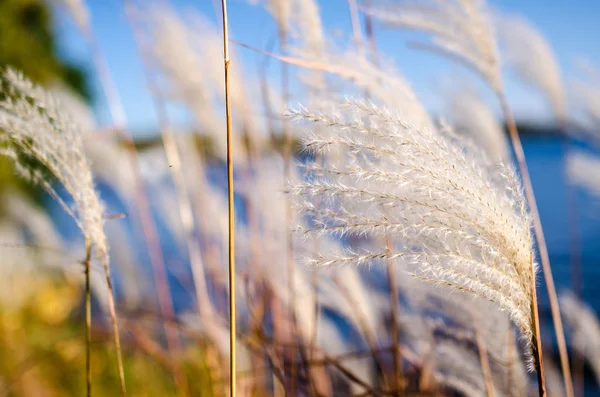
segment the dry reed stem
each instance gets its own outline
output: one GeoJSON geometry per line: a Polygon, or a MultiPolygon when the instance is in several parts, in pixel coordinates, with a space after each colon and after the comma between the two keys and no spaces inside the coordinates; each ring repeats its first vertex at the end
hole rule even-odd
{"type": "Polygon", "coordinates": [[[479,355],[480,363],[482,369],[486,391],[487,397],[494,397],[495,395],[491,369],[487,352],[486,347],[480,332],[474,324],[475,339],[479,355]]]}
{"type": "MultiPolygon", "coordinates": [[[[370,54],[373,64],[377,65],[379,60],[377,50],[372,19],[371,15],[365,12],[364,18],[364,22],[366,35],[370,54]]],[[[363,0],[363,7],[368,8],[370,7],[370,0],[363,0]]]]}
{"type": "Polygon", "coordinates": [[[364,56],[364,47],[360,23],[360,16],[358,8],[357,0],[347,0],[349,8],[351,20],[354,41],[358,52],[359,56],[364,56]]]}
{"type": "Polygon", "coordinates": [[[515,358],[515,344],[513,331],[511,326],[509,322],[507,333],[507,351],[508,349],[507,356],[507,376],[506,389],[510,391],[512,386],[513,380],[513,365],[515,358]]]}
{"type": "Polygon", "coordinates": [[[86,396],[91,397],[92,390],[91,359],[91,325],[92,327],[91,298],[90,271],[91,265],[91,244],[88,238],[86,238],[85,249],[84,269],[85,273],[85,323],[86,345],[86,396]]]}
{"type": "MultiPolygon", "coordinates": [[[[400,344],[400,327],[398,317],[399,306],[398,301],[399,297],[393,260],[388,260],[387,267],[387,275],[390,292],[390,302],[392,329],[391,334],[393,350],[392,351],[393,375],[392,390],[398,390],[398,396],[402,396],[405,392],[404,388],[406,387],[402,365],[403,365],[402,351],[399,346],[400,344]]],[[[370,55],[375,65],[378,65],[378,57],[374,32],[371,16],[365,13],[364,17],[365,29],[368,42],[370,55]]],[[[390,236],[386,236],[385,241],[386,250],[391,250],[392,242],[391,244],[390,236]]],[[[368,6],[368,1],[365,0],[366,6],[368,6]]]]}
{"type": "MultiPolygon", "coordinates": [[[[512,63],[522,79],[545,95],[562,130],[566,124],[565,100],[560,77],[560,71],[549,43],[545,40],[543,36],[524,20],[512,19],[508,18],[510,23],[506,30],[506,41],[508,45],[507,62],[512,63]],[[521,57],[520,52],[525,52],[521,57]]],[[[511,137],[517,156],[523,176],[528,178],[525,184],[529,203],[534,216],[534,226],[540,252],[542,265],[550,301],[550,306],[555,329],[567,397],[574,397],[573,387],[565,338],[560,311],[542,226],[530,181],[524,156],[519,158],[522,153],[522,149],[515,126],[511,133],[511,137]]],[[[502,106],[507,114],[508,107],[504,93],[501,93],[502,106]]]]}
{"type": "MultiPolygon", "coordinates": [[[[398,390],[398,396],[402,395],[405,387],[402,365],[401,349],[399,348],[400,340],[400,330],[398,318],[399,302],[398,290],[396,278],[396,273],[394,264],[394,260],[390,259],[387,262],[387,276],[389,288],[389,296],[391,320],[391,336],[393,349],[392,354],[392,367],[393,371],[391,384],[392,390],[398,390]]],[[[392,247],[391,237],[386,234],[385,241],[386,250],[391,251],[392,247]]]]}
{"type": "Polygon", "coordinates": [[[230,330],[229,334],[230,352],[229,356],[230,382],[230,397],[236,397],[236,314],[235,291],[235,255],[234,246],[235,242],[234,225],[234,190],[233,171],[232,152],[231,148],[232,136],[231,106],[229,92],[229,68],[230,64],[227,10],[227,0],[222,0],[221,5],[222,11],[223,33],[223,46],[225,97],[226,113],[227,147],[227,173],[228,195],[228,237],[229,241],[228,248],[228,259],[229,315],[230,330]]]}
{"type": "MultiPolygon", "coordinates": [[[[568,397],[573,397],[572,383],[563,326],[560,314],[555,286],[551,270],[548,252],[530,177],[522,145],[515,122],[504,94],[498,93],[499,100],[505,116],[512,144],[523,181],[526,195],[533,217],[534,229],[539,249],[544,277],[548,292],[553,322],[555,327],[565,385],[568,397]]],[[[531,287],[535,298],[532,307],[536,329],[535,335],[536,343],[534,344],[538,369],[538,378],[540,395],[545,395],[545,391],[541,345],[541,336],[539,332],[539,315],[537,305],[537,296],[535,285],[531,287]]]]}
{"type": "Polygon", "coordinates": [[[117,356],[118,368],[120,381],[121,393],[124,397],[127,394],[125,380],[121,346],[120,342],[118,322],[117,319],[114,295],[114,291],[112,283],[108,261],[105,259],[103,262],[103,266],[105,271],[106,279],[109,292],[108,296],[109,304],[109,312],[110,314],[117,356]]]}
{"type": "MultiPolygon", "coordinates": [[[[568,177],[567,161],[571,152],[566,134],[567,129],[565,120],[561,122],[562,138],[563,173],[566,183],[566,195],[568,224],[567,228],[569,237],[569,250],[571,274],[571,288],[576,297],[580,299],[581,293],[582,276],[581,263],[581,238],[579,230],[577,193],[575,187],[569,182],[568,177]]],[[[572,352],[573,390],[573,396],[578,395],[583,395],[584,384],[584,362],[582,357],[575,351],[572,352]]]]}
{"type": "MultiPolygon", "coordinates": [[[[370,328],[364,312],[360,308],[350,290],[343,284],[339,280],[335,280],[336,284],[343,296],[347,301],[349,305],[353,308],[353,312],[360,327],[372,357],[376,366],[381,373],[383,378],[383,384],[386,386],[390,386],[390,382],[385,371],[385,367],[379,353],[376,341],[375,331],[370,328]]],[[[395,355],[393,347],[390,351],[394,355],[395,355]]]]}

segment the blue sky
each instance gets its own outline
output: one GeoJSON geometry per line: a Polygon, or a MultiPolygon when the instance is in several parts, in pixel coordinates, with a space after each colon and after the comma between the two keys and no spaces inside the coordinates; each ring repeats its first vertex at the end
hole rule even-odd
{"type": "MultiPolygon", "coordinates": [[[[576,64],[578,59],[585,58],[600,66],[600,24],[596,23],[600,12],[600,1],[590,0],[571,1],[563,0],[499,1],[490,1],[492,7],[506,12],[517,13],[532,21],[551,43],[560,61],[566,84],[577,74],[576,64]]],[[[151,101],[144,81],[142,65],[136,51],[131,31],[121,7],[121,0],[88,0],[94,29],[112,75],[116,82],[127,114],[130,128],[134,131],[153,131],[156,124],[151,101]]],[[[469,76],[462,68],[431,54],[419,52],[406,47],[406,40],[415,34],[389,30],[377,25],[375,32],[379,50],[386,57],[393,60],[428,108],[435,112],[440,107],[439,88],[451,75],[469,76]]],[[[271,18],[261,7],[253,6],[242,0],[229,0],[230,27],[234,38],[262,49],[272,37],[276,28],[271,18]]],[[[87,49],[74,25],[64,13],[56,11],[56,30],[59,36],[60,50],[63,56],[84,65],[93,77],[93,69],[87,49]]],[[[549,113],[544,100],[525,88],[507,74],[506,85],[510,101],[518,117],[544,121],[549,119],[549,113]]],[[[349,14],[346,0],[320,0],[321,14],[327,34],[332,37],[349,36],[350,28],[349,14]]],[[[213,3],[221,3],[213,0],[176,0],[170,2],[183,11],[192,7],[218,24],[213,3]]],[[[253,73],[260,55],[241,48],[236,49],[247,73],[253,73]]],[[[102,124],[108,123],[107,111],[98,87],[96,111],[102,124]]]]}

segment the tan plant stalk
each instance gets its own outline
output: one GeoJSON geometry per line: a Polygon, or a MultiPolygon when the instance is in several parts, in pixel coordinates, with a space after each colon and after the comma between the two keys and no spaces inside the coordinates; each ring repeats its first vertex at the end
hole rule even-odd
{"type": "Polygon", "coordinates": [[[336,281],[336,285],[339,289],[349,305],[354,309],[352,311],[367,343],[369,350],[376,365],[382,374],[384,386],[388,386],[390,383],[385,372],[385,366],[384,366],[379,353],[376,341],[375,330],[371,329],[367,320],[364,312],[360,309],[360,305],[356,301],[352,293],[344,284],[337,280],[336,281]]]}
{"type": "Polygon", "coordinates": [[[515,358],[515,351],[516,349],[512,327],[509,323],[507,330],[507,369],[506,390],[512,390],[513,384],[513,369],[515,358]]]}
{"type": "MultiPolygon", "coordinates": [[[[365,14],[364,19],[365,30],[370,54],[372,60],[376,65],[378,62],[378,55],[376,43],[375,39],[374,30],[372,19],[369,14],[365,14]]],[[[370,0],[363,0],[365,7],[369,7],[370,3],[370,0]]]]}
{"type": "MultiPolygon", "coordinates": [[[[563,158],[563,172],[566,177],[566,165],[569,149],[566,137],[568,123],[567,118],[566,103],[559,65],[551,45],[539,31],[526,20],[518,17],[502,15],[500,23],[504,25],[499,34],[506,45],[506,63],[510,65],[523,82],[541,93],[546,99],[552,111],[561,131],[563,158]]],[[[551,305],[552,317],[557,320],[555,324],[562,370],[565,379],[566,395],[570,397],[574,395],[568,356],[557,297],[553,279],[546,277],[546,281],[551,305]]],[[[568,219],[569,249],[571,265],[573,272],[572,282],[578,285],[579,269],[579,239],[577,227],[576,198],[572,186],[567,183],[566,190],[566,196],[568,219]]],[[[542,264],[548,262],[549,271],[549,260],[544,260],[546,253],[542,253],[542,264]]],[[[547,247],[540,245],[540,249],[545,251],[547,247]]],[[[542,233],[541,223],[539,233],[542,233]]],[[[543,272],[546,276],[546,267],[543,272]]]]}
{"type": "Polygon", "coordinates": [[[91,397],[92,386],[91,363],[91,328],[92,324],[91,301],[90,275],[91,261],[91,244],[87,238],[86,241],[86,254],[84,262],[85,270],[85,322],[86,344],[86,396],[91,397]]]}
{"type": "MultiPolygon", "coordinates": [[[[511,141],[523,182],[526,196],[532,215],[535,234],[539,249],[543,272],[548,292],[553,320],[556,332],[565,382],[566,387],[572,386],[563,327],[559,309],[557,295],[551,270],[548,252],[535,197],[523,148],[511,110],[502,91],[498,91],[498,96],[507,124],[511,141]]],[[[532,313],[535,313],[534,318],[535,330],[534,334],[536,362],[536,369],[540,396],[546,396],[543,368],[543,358],[541,337],[539,325],[539,313],[537,305],[537,294],[534,282],[531,287],[534,297],[532,304],[532,313]]],[[[567,389],[567,395],[573,397],[567,389]]]]}
{"type": "Polygon", "coordinates": [[[486,347],[484,342],[479,331],[475,325],[475,338],[478,351],[484,379],[486,390],[487,397],[493,397],[495,396],[491,370],[486,347]]]}
{"type": "Polygon", "coordinates": [[[108,257],[104,257],[102,261],[106,277],[106,280],[109,292],[108,296],[109,300],[109,309],[113,331],[114,339],[117,355],[117,359],[120,382],[121,389],[121,393],[124,397],[127,394],[126,389],[124,369],[122,354],[116,310],[114,298],[114,293],[108,260],[108,257]]]}
{"type": "MultiPolygon", "coordinates": [[[[151,210],[140,169],[138,154],[131,136],[127,134],[127,123],[125,113],[115,84],[109,73],[106,60],[101,51],[95,34],[89,23],[89,17],[81,18],[81,15],[89,15],[83,1],[69,1],[68,4],[91,51],[93,60],[116,132],[127,150],[129,164],[133,172],[135,183],[134,189],[136,198],[138,219],[148,247],[150,260],[157,291],[159,305],[164,318],[173,318],[173,310],[170,290],[164,265],[164,260],[157,231],[151,214],[151,210]]],[[[176,329],[165,326],[164,328],[167,339],[169,350],[179,350],[179,341],[176,329]]],[[[125,380],[121,379],[122,392],[125,392],[125,380]]]]}
{"type": "MultiPolygon", "coordinates": [[[[387,264],[387,278],[389,289],[391,323],[392,357],[393,367],[392,380],[393,378],[392,388],[398,391],[399,396],[404,394],[405,383],[402,365],[403,360],[402,353],[400,346],[400,326],[398,318],[399,314],[399,306],[398,301],[399,297],[395,270],[393,261],[389,260],[387,264]]],[[[367,14],[364,19],[371,58],[375,66],[379,62],[373,25],[372,24],[371,16],[367,14]]],[[[391,250],[391,242],[388,235],[385,239],[386,249],[391,250]]],[[[360,56],[361,47],[357,47],[360,56]]],[[[358,36],[359,40],[362,37],[358,36]]]]}
{"type": "Polygon", "coordinates": [[[352,27],[353,37],[357,51],[360,56],[364,56],[364,47],[361,29],[360,22],[360,16],[358,8],[357,0],[347,0],[350,12],[351,21],[352,27]]]}
{"type": "Polygon", "coordinates": [[[236,321],[235,280],[235,255],[234,246],[235,242],[234,223],[234,191],[232,151],[231,149],[232,135],[231,106],[229,92],[229,68],[230,64],[229,53],[229,41],[227,11],[227,0],[222,0],[223,44],[225,94],[227,141],[227,170],[228,192],[228,218],[229,222],[228,226],[229,230],[228,237],[229,242],[228,251],[228,260],[229,264],[228,269],[229,305],[229,343],[230,347],[229,362],[230,377],[229,384],[231,397],[236,397],[236,321]]]}
{"type": "MultiPolygon", "coordinates": [[[[391,319],[391,326],[392,356],[393,369],[392,376],[392,381],[391,385],[393,390],[397,391],[397,395],[403,395],[404,388],[405,386],[402,365],[402,358],[400,346],[400,325],[398,320],[399,302],[398,284],[396,280],[396,271],[393,260],[388,260],[387,267],[387,275],[389,290],[390,311],[391,319]]],[[[385,246],[388,251],[392,251],[392,243],[390,237],[386,235],[385,240],[385,246]]]]}

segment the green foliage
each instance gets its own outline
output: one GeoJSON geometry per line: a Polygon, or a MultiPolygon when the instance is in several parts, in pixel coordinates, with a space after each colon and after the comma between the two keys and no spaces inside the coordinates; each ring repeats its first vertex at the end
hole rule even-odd
{"type": "MultiPolygon", "coordinates": [[[[21,71],[33,81],[42,84],[49,84],[55,81],[62,81],[87,100],[91,99],[84,72],[79,68],[64,62],[58,56],[56,52],[56,45],[52,27],[51,11],[43,0],[0,0],[0,69],[9,66],[21,71]]],[[[16,189],[38,200],[42,195],[41,189],[37,188],[15,176],[13,167],[8,159],[0,156],[0,196],[6,189],[16,189]]],[[[0,91],[0,96],[6,94],[0,91]]]]}
{"type": "Polygon", "coordinates": [[[54,34],[53,36],[51,12],[45,2],[41,0],[0,0],[0,67],[10,66],[21,71],[32,80],[38,83],[47,84],[56,80],[63,81],[85,98],[90,99],[89,91],[83,71],[79,68],[62,61],[57,55],[54,34]]]}

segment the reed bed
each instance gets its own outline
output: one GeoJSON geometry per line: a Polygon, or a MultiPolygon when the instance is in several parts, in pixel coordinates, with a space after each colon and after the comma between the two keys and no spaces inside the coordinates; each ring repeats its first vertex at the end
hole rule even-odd
{"type": "Polygon", "coordinates": [[[564,161],[561,165],[570,198],[598,200],[600,160],[597,153],[600,80],[591,63],[585,63],[571,86],[564,85],[561,65],[549,41],[528,20],[490,8],[484,0],[358,1],[339,2],[347,23],[345,34],[333,34],[318,0],[214,2],[215,16],[162,1],[142,2],[125,0],[120,7],[129,26],[157,122],[157,134],[145,140],[132,134],[119,93],[93,27],[96,16],[83,1],[53,2],[68,11],[88,52],[111,120],[108,127],[101,127],[89,105],[62,85],[39,86],[10,66],[0,69],[0,148],[11,172],[41,189],[37,202],[16,189],[0,190],[0,395],[49,395],[316,396],[579,396],[600,385],[600,326],[581,277],[586,240],[581,240],[578,201],[568,200],[570,252],[573,291],[556,292],[553,276],[563,269],[550,261],[538,208],[548,197],[536,196],[505,81],[513,76],[543,99],[563,139],[564,161]],[[415,89],[401,71],[411,57],[394,64],[393,55],[377,49],[377,29],[409,30],[418,39],[407,46],[440,55],[467,67],[476,77],[450,70],[452,84],[429,86],[429,93],[415,89]],[[239,9],[263,15],[271,31],[268,45],[236,34],[239,9]],[[434,115],[420,97],[437,96],[443,105],[434,115]],[[253,57],[259,60],[260,76],[250,71],[253,57]]]}

